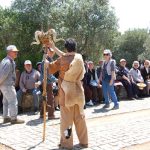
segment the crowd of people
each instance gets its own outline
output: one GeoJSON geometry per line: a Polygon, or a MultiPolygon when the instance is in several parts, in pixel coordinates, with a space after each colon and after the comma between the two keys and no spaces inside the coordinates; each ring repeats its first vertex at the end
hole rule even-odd
{"type": "Polygon", "coordinates": [[[127,62],[124,58],[120,59],[118,66],[115,61],[115,60],[111,59],[112,54],[110,50],[104,50],[104,61],[100,61],[98,66],[94,67],[94,63],[91,61],[85,62],[86,72],[83,81],[84,91],[85,89],[86,104],[87,106],[91,106],[103,103],[104,103],[108,106],[104,106],[104,108],[110,107],[109,106],[109,101],[113,101],[116,105],[118,107],[116,102],[117,102],[116,97],[115,95],[107,94],[109,92],[105,89],[109,87],[110,92],[110,94],[113,90],[110,83],[111,79],[111,75],[110,70],[114,72],[114,77],[112,83],[113,81],[115,90],[114,88],[115,92],[117,89],[115,86],[119,85],[114,83],[120,83],[125,88],[126,92],[126,99],[131,100],[138,99],[144,97],[149,97],[150,95],[150,62],[149,60],[145,60],[142,65],[138,62],[140,61],[134,61],[132,65],[132,68],[129,69],[127,66],[127,62]],[[109,85],[106,84],[109,83],[109,85]]]}
{"type": "Polygon", "coordinates": [[[121,58],[118,66],[112,56],[112,52],[108,49],[103,50],[103,60],[99,61],[99,65],[95,67],[92,61],[83,60],[81,55],[75,52],[76,50],[76,43],[74,39],[67,39],[64,46],[65,46],[66,53],[58,49],[52,41],[49,46],[47,44],[47,50],[46,59],[36,64],[37,68],[34,69],[30,60],[25,60],[24,65],[24,70],[21,74],[17,68],[16,68],[14,59],[17,57],[18,49],[13,45],[8,46],[6,50],[8,55],[0,62],[0,82],[1,100],[3,94],[3,113],[4,123],[19,124],[25,122],[22,120],[17,118],[18,111],[22,114],[22,105],[23,95],[30,93],[33,97],[34,114],[37,114],[40,110],[40,118],[43,118],[42,96],[42,85],[44,81],[44,64],[47,68],[47,104],[48,120],[55,119],[55,110],[60,110],[61,122],[61,130],[60,147],[68,148],[72,148],[73,146],[72,125],[75,124],[77,134],[79,139],[79,143],[81,147],[88,147],[88,137],[85,119],[84,109],[88,106],[98,105],[99,104],[104,103],[103,109],[109,108],[111,100],[114,104],[113,109],[119,109],[119,104],[115,88],[115,83],[120,82],[125,87],[127,94],[127,98],[131,100],[144,96],[150,96],[150,61],[145,59],[143,65],[136,61],[134,61],[131,69],[126,68],[127,62],[125,59],[121,58]],[[55,53],[60,57],[54,61],[53,57],[55,53]],[[58,101],[53,100],[59,95],[58,101]]]}
{"type": "MultiPolygon", "coordinates": [[[[94,67],[94,62],[90,61],[84,61],[85,70],[85,74],[82,80],[84,90],[85,98],[85,104],[84,109],[87,106],[91,106],[103,103],[107,104],[106,105],[106,109],[109,105],[109,102],[112,100],[118,108],[117,100],[117,96],[113,94],[112,96],[110,92],[115,91],[114,83],[112,87],[106,84],[111,81],[111,75],[113,75],[112,83],[121,82],[125,88],[127,95],[127,99],[132,100],[137,99],[144,96],[150,96],[150,60],[145,60],[142,65],[138,61],[134,61],[131,69],[127,69],[127,61],[124,59],[120,59],[119,65],[116,64],[115,60],[111,58],[112,54],[110,50],[104,50],[104,60],[100,60],[98,65],[94,67]],[[108,91],[109,89],[110,94],[108,95],[108,91]],[[142,83],[144,84],[137,84],[142,83]],[[110,72],[113,71],[113,73],[110,72]]],[[[15,68],[16,75],[15,88],[17,93],[18,109],[19,113],[22,113],[22,101],[24,93],[29,93],[33,95],[33,99],[34,111],[36,115],[40,109],[40,117],[43,118],[42,101],[42,91],[43,73],[44,61],[40,62],[37,62],[35,70],[32,66],[32,62],[29,60],[25,60],[24,65],[24,70],[21,74],[17,68],[15,68]]],[[[48,118],[51,119],[55,118],[54,111],[59,109],[58,101],[55,101],[54,98],[58,93],[58,72],[54,74],[48,74],[47,81],[47,88],[48,104],[51,108],[48,107],[48,118]]],[[[51,47],[47,53],[47,60],[52,63],[55,52],[51,47]]],[[[1,105],[2,107],[2,92],[1,95],[1,105]]]]}

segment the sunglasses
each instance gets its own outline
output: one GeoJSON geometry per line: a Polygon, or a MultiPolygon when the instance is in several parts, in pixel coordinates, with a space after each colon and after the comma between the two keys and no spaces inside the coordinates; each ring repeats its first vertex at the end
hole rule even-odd
{"type": "Polygon", "coordinates": [[[103,54],[103,56],[109,56],[109,54],[103,54]]]}

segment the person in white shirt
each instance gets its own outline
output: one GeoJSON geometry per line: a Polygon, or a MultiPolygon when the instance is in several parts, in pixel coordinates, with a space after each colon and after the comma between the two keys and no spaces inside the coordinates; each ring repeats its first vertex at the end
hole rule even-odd
{"type": "Polygon", "coordinates": [[[138,61],[134,61],[132,65],[132,67],[129,72],[132,82],[134,85],[134,89],[136,94],[137,92],[137,95],[141,96],[142,95],[142,91],[140,88],[139,90],[138,83],[144,83],[144,80],[139,69],[138,70],[139,66],[139,62],[138,61]]]}

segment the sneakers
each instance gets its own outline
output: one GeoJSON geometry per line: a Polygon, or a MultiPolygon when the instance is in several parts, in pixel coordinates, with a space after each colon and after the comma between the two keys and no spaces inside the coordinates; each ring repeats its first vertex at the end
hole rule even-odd
{"type": "Polygon", "coordinates": [[[24,120],[16,119],[12,120],[11,119],[11,124],[23,124],[24,122],[24,120]]]}
{"type": "Polygon", "coordinates": [[[10,118],[4,118],[3,123],[9,123],[10,122],[12,124],[20,124],[24,123],[24,121],[19,119],[10,120],[12,119],[10,118]]]}
{"type": "Polygon", "coordinates": [[[88,106],[94,106],[93,102],[92,101],[91,99],[90,101],[85,104],[88,106]]]}
{"type": "Polygon", "coordinates": [[[38,113],[38,108],[34,108],[34,113],[32,114],[37,115],[38,113]]]}
{"type": "Polygon", "coordinates": [[[137,100],[133,97],[128,97],[128,100],[137,100]]]}
{"type": "Polygon", "coordinates": [[[98,105],[98,100],[94,100],[92,101],[94,105],[98,105]]]}
{"type": "Polygon", "coordinates": [[[114,108],[113,106],[112,110],[116,110],[119,109],[119,105],[114,105],[114,108]]]}
{"type": "Polygon", "coordinates": [[[102,107],[105,108],[109,108],[110,106],[110,104],[106,104],[102,107]]]}
{"type": "Polygon", "coordinates": [[[138,95],[135,95],[134,97],[135,99],[139,99],[138,95]]]}
{"type": "Polygon", "coordinates": [[[4,124],[7,123],[11,122],[11,118],[4,118],[3,122],[4,124]]]}

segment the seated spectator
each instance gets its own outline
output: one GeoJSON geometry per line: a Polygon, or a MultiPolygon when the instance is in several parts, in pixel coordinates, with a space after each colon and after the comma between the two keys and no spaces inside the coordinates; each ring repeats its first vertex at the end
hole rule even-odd
{"type": "MultiPolygon", "coordinates": [[[[58,90],[59,90],[58,86],[58,82],[54,82],[53,85],[53,91],[54,97],[55,109],[56,111],[60,111],[59,101],[58,96],[58,90]]],[[[52,75],[56,76],[54,77],[58,79],[59,77],[59,71],[58,71],[52,75]]]]}
{"type": "Polygon", "coordinates": [[[37,69],[41,74],[41,66],[42,62],[37,62],[36,65],[37,69]]]}
{"type": "Polygon", "coordinates": [[[20,79],[19,86],[20,84],[20,89],[17,93],[18,102],[19,110],[20,111],[22,111],[21,105],[23,96],[23,94],[30,93],[33,95],[34,109],[34,111],[36,114],[39,108],[40,96],[41,93],[39,89],[37,88],[35,88],[35,83],[40,80],[40,73],[36,70],[32,68],[32,64],[30,60],[26,60],[24,63],[24,66],[25,70],[26,71],[22,72],[20,79]]]}
{"type": "Polygon", "coordinates": [[[143,78],[145,83],[146,83],[147,87],[146,86],[147,92],[147,96],[149,96],[150,92],[149,94],[150,90],[150,61],[149,60],[145,60],[144,62],[144,66],[142,67],[141,68],[141,74],[143,78]]]}
{"type": "Polygon", "coordinates": [[[21,74],[19,68],[18,70],[16,66],[15,70],[16,74],[16,78],[15,85],[16,92],[20,89],[19,84],[21,74]]]}
{"type": "Polygon", "coordinates": [[[84,109],[86,109],[86,104],[88,101],[90,105],[88,106],[93,106],[92,100],[90,103],[89,100],[90,99],[92,94],[89,87],[87,85],[87,76],[86,78],[88,69],[88,64],[86,60],[84,59],[86,58],[83,54],[83,58],[85,70],[84,78],[82,80],[84,91],[85,98],[85,102],[84,109]]]}
{"type": "Polygon", "coordinates": [[[86,78],[88,89],[89,87],[89,93],[90,91],[91,95],[90,94],[87,100],[86,98],[86,104],[92,106],[93,104],[97,104],[100,103],[101,99],[99,99],[101,93],[102,93],[101,89],[101,85],[99,83],[96,69],[94,69],[94,63],[91,61],[89,61],[88,64],[88,70],[86,74],[86,78]]]}
{"type": "Polygon", "coordinates": [[[143,92],[141,91],[144,91],[140,89],[138,85],[138,83],[143,83],[144,81],[140,71],[138,68],[139,68],[139,62],[138,61],[134,61],[132,67],[129,72],[129,73],[131,76],[132,83],[134,86],[135,94],[136,92],[138,96],[142,96],[143,92]]]}
{"type": "Polygon", "coordinates": [[[134,91],[133,85],[131,81],[130,75],[129,74],[129,70],[126,66],[126,61],[125,59],[121,59],[120,62],[120,64],[117,70],[117,80],[121,82],[125,88],[127,93],[128,99],[129,99],[133,100],[136,94],[134,91]]]}
{"type": "MultiPolygon", "coordinates": [[[[54,77],[56,76],[53,75],[48,73],[47,76],[47,102],[48,106],[47,108],[48,114],[48,118],[49,120],[54,119],[55,119],[55,113],[54,115],[55,110],[54,99],[53,88],[53,84],[55,81],[56,83],[58,79],[54,77]]],[[[40,86],[43,82],[44,78],[44,61],[43,59],[41,66],[41,74],[40,81],[36,82],[36,86],[39,87],[39,84],[40,86]]],[[[53,49],[51,48],[49,48],[47,52],[47,61],[51,62],[53,61],[53,57],[55,53],[53,49]]],[[[43,107],[41,107],[40,114],[40,118],[43,118],[43,107]]]]}
{"type": "Polygon", "coordinates": [[[3,102],[3,96],[1,90],[0,92],[0,109],[1,109],[3,105],[2,100],[3,102]]]}
{"type": "Polygon", "coordinates": [[[98,78],[99,78],[102,71],[103,60],[100,60],[99,62],[99,66],[97,68],[97,74],[98,78]]]}

